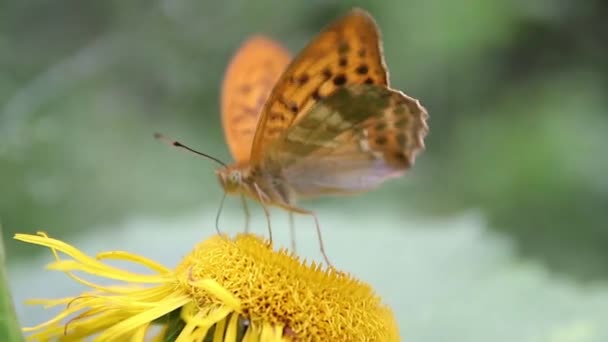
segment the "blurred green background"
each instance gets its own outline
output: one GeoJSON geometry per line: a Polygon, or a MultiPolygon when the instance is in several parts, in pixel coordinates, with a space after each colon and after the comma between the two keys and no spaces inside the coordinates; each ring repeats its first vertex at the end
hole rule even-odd
{"type": "MultiPolygon", "coordinates": [[[[384,49],[393,87],[421,100],[431,115],[427,149],[408,176],[363,196],[313,201],[322,223],[324,213],[364,212],[380,227],[389,215],[399,224],[390,225],[396,235],[415,217],[442,220],[443,237],[424,239],[430,249],[454,233],[450,218],[472,211],[483,219],[483,229],[511,246],[510,263],[532,263],[579,292],[608,290],[608,110],[608,2],[601,0],[577,1],[553,0],[517,1],[484,0],[330,1],[106,1],[45,0],[41,1],[6,1],[0,4],[0,216],[9,264],[17,268],[43,251],[10,241],[15,232],[45,231],[71,241],[89,234],[115,235],[116,231],[90,232],[101,227],[118,227],[133,217],[179,217],[202,211],[214,212],[222,195],[210,162],[171,149],[151,138],[157,130],[226,161],[230,159],[219,119],[219,87],[226,64],[236,48],[249,34],[262,33],[272,36],[296,52],[324,26],[356,5],[373,13],[383,33],[384,49]]],[[[437,267],[422,249],[415,262],[426,267],[437,267]]],[[[209,214],[199,225],[213,229],[214,217],[209,214]]],[[[348,229],[375,231],[376,227],[354,225],[348,229]]],[[[575,336],[558,341],[596,341],[575,336]]],[[[179,234],[179,227],[167,227],[166,234],[179,234]]],[[[484,256],[471,256],[471,268],[484,256]]],[[[347,254],[350,250],[336,248],[333,254],[347,254]]],[[[483,324],[482,316],[470,324],[483,324]]],[[[239,204],[232,204],[236,217],[239,204]]],[[[597,319],[608,323],[607,315],[597,319]]],[[[513,317],[522,313],[515,307],[513,317]]]]}

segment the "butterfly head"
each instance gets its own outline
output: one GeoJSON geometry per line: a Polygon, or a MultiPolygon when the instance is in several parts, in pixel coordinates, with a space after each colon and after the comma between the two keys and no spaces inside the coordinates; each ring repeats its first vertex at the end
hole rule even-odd
{"type": "Polygon", "coordinates": [[[237,167],[229,166],[217,170],[216,172],[218,176],[219,182],[226,192],[230,193],[234,193],[241,192],[244,182],[244,170],[237,167]]]}

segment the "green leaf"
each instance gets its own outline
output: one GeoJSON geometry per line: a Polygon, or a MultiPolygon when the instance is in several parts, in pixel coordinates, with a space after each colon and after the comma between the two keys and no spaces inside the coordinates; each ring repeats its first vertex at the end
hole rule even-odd
{"type": "Polygon", "coordinates": [[[0,226],[0,307],[0,341],[24,341],[23,336],[14,310],[13,303],[8,286],[6,269],[5,264],[5,258],[2,237],[0,226]]]}

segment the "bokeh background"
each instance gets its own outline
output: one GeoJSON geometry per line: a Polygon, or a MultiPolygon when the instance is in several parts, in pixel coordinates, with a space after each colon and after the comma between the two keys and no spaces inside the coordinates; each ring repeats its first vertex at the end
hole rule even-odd
{"type": "MultiPolygon", "coordinates": [[[[215,213],[222,194],[210,163],[156,142],[151,136],[157,130],[229,162],[230,158],[219,119],[219,87],[226,64],[239,43],[254,32],[268,34],[296,52],[324,26],[356,5],[373,13],[384,35],[384,48],[393,86],[421,100],[431,115],[427,149],[407,176],[368,194],[346,198],[325,198],[305,204],[319,214],[330,254],[338,265],[372,283],[396,311],[404,339],[415,341],[591,341],[608,341],[608,30],[608,2],[601,0],[575,1],[560,0],[510,1],[463,0],[353,1],[105,1],[46,0],[40,1],[4,1],[0,6],[0,216],[17,310],[24,325],[39,322],[45,312],[23,306],[23,298],[62,293],[70,282],[41,270],[50,259],[47,251],[10,241],[15,232],[45,231],[93,252],[124,247],[172,265],[198,240],[213,233],[215,213]]],[[[312,223],[305,218],[296,221],[302,253],[319,260],[312,223]]],[[[228,230],[243,227],[239,201],[230,200],[222,223],[228,230]]],[[[287,242],[287,215],[274,210],[275,229],[287,242]]],[[[256,229],[263,234],[265,226],[261,209],[255,208],[256,229]]]]}

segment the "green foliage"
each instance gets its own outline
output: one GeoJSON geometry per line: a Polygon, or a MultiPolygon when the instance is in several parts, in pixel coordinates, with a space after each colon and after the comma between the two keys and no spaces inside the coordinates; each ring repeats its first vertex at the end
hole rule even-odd
{"type": "Polygon", "coordinates": [[[14,342],[23,341],[23,336],[14,310],[13,303],[10,293],[5,263],[4,246],[2,239],[0,237],[0,340],[10,342],[14,342]]]}

